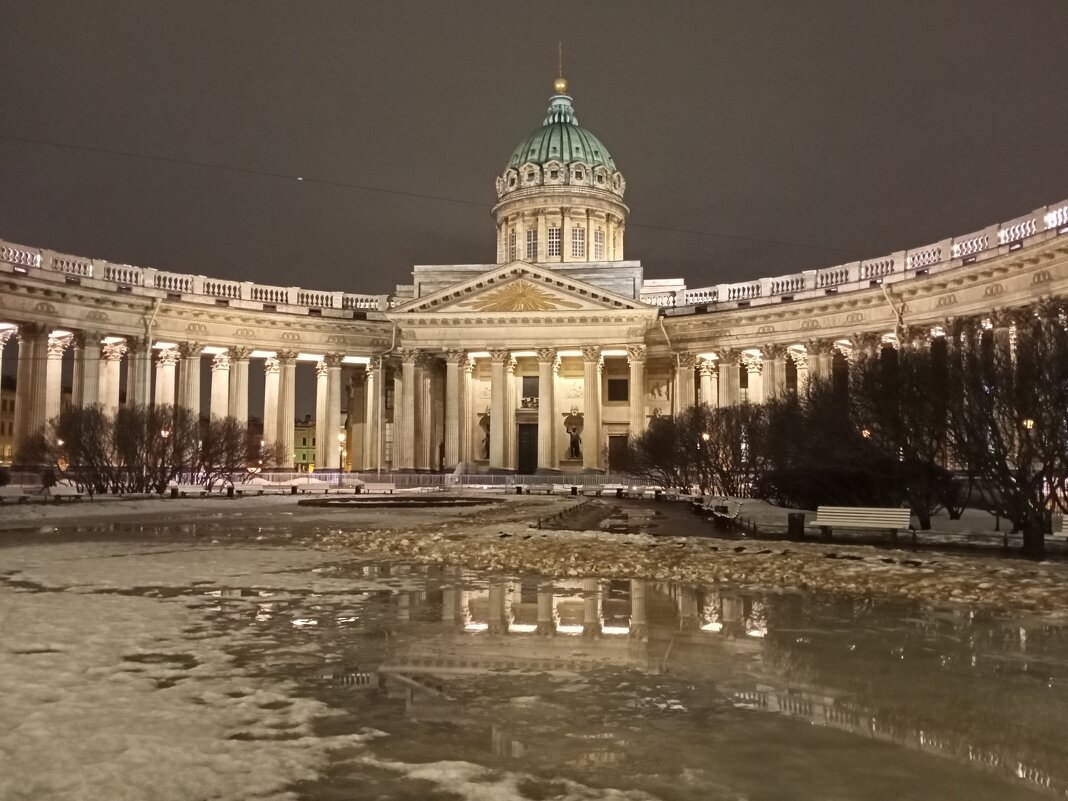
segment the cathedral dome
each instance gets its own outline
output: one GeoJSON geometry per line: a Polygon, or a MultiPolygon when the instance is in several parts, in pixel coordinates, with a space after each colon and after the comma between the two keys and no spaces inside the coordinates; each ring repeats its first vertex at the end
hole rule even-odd
{"type": "Polygon", "coordinates": [[[509,158],[503,174],[497,180],[498,199],[521,190],[539,187],[581,187],[622,197],[626,184],[607,148],[594,134],[580,126],[571,97],[566,94],[567,82],[561,78],[554,83],[555,94],[550,98],[550,104],[542,125],[516,147],[509,158]]]}
{"type": "Polygon", "coordinates": [[[591,166],[603,166],[612,171],[616,169],[610,153],[595,135],[580,126],[572,104],[572,98],[566,95],[559,94],[553,96],[542,127],[535,131],[514,150],[508,162],[508,167],[517,169],[527,164],[544,165],[553,160],[564,164],[580,162],[591,166]]]}

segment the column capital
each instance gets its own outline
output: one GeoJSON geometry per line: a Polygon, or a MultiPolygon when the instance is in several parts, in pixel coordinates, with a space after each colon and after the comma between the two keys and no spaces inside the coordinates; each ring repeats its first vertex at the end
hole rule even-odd
{"type": "Polygon", "coordinates": [[[786,349],[783,345],[777,344],[769,344],[761,347],[760,352],[763,359],[767,361],[776,361],[785,359],[786,353],[786,349]]]}
{"type": "Polygon", "coordinates": [[[511,358],[511,351],[507,349],[494,349],[490,351],[490,357],[492,362],[506,364],[511,358]]]}
{"type": "Polygon", "coordinates": [[[717,362],[709,359],[702,359],[698,366],[699,371],[702,376],[715,376],[718,372],[718,367],[717,362]]]}
{"type": "Polygon", "coordinates": [[[141,353],[151,350],[151,342],[149,338],[142,336],[129,336],[125,338],[127,346],[127,351],[132,354],[141,353]]]}
{"type": "Polygon", "coordinates": [[[365,368],[368,371],[380,371],[383,367],[383,358],[379,355],[371,356],[365,368]]]}
{"type": "Polygon", "coordinates": [[[810,339],[805,342],[805,349],[808,354],[820,356],[832,355],[836,348],[833,341],[824,339],[810,339]]]}
{"type": "Polygon", "coordinates": [[[297,351],[287,350],[281,350],[275,352],[275,357],[279,364],[285,365],[292,364],[295,362],[297,355],[297,351]]]}
{"type": "Polygon", "coordinates": [[[195,342],[182,342],[178,344],[178,351],[183,359],[190,358],[199,357],[203,351],[205,345],[195,342]]]}
{"type": "Polygon", "coordinates": [[[123,340],[104,344],[102,348],[103,357],[109,361],[120,361],[127,349],[127,343],[123,340]]]}
{"type": "Polygon", "coordinates": [[[444,355],[446,363],[459,365],[464,362],[467,356],[467,351],[460,349],[447,349],[444,355]]]}
{"type": "Polygon", "coordinates": [[[328,365],[325,359],[321,359],[316,362],[315,368],[317,377],[322,377],[328,375],[328,365]]]}
{"type": "Polygon", "coordinates": [[[228,351],[224,351],[214,355],[212,361],[211,371],[220,371],[229,370],[230,366],[230,357],[228,351]]]}
{"type": "Polygon", "coordinates": [[[18,336],[20,339],[27,338],[43,338],[48,332],[48,326],[38,323],[23,323],[18,326],[18,336]]]}
{"type": "Polygon", "coordinates": [[[758,354],[743,351],[740,355],[741,362],[749,373],[760,373],[763,368],[763,358],[758,354]]]}
{"type": "Polygon", "coordinates": [[[328,368],[340,368],[346,355],[342,353],[329,353],[325,355],[323,360],[328,368]]]}
{"type": "Polygon", "coordinates": [[[396,352],[403,363],[414,365],[417,361],[422,352],[419,348],[399,348],[396,352]]]}
{"type": "Polygon", "coordinates": [[[539,363],[554,363],[557,358],[557,352],[555,348],[549,348],[540,348],[536,349],[536,355],[539,363]]]}
{"type": "Polygon", "coordinates": [[[49,358],[61,358],[63,353],[72,342],[72,336],[68,334],[59,336],[53,334],[49,334],[47,349],[49,358]]]}
{"type": "Polygon", "coordinates": [[[94,344],[99,347],[103,336],[100,332],[84,330],[73,333],[73,346],[80,349],[94,344]]]}
{"type": "Polygon", "coordinates": [[[166,366],[173,366],[179,361],[179,353],[177,348],[170,348],[168,349],[161,349],[157,354],[157,363],[166,366]]]}
{"type": "Polygon", "coordinates": [[[681,353],[677,355],[677,363],[680,369],[693,369],[697,363],[697,358],[696,354],[690,353],[681,353]]]}
{"type": "Polygon", "coordinates": [[[228,349],[229,356],[232,361],[247,361],[251,353],[251,349],[243,346],[233,346],[228,349]]]}
{"type": "Polygon", "coordinates": [[[0,349],[1,351],[11,337],[15,335],[15,329],[13,328],[6,329],[0,330],[0,349]]]}
{"type": "Polygon", "coordinates": [[[733,348],[726,347],[717,350],[718,361],[721,368],[725,366],[734,366],[740,364],[740,352],[733,348]]]}
{"type": "Polygon", "coordinates": [[[586,362],[599,362],[601,358],[601,350],[599,346],[582,346],[581,351],[586,362]]]}
{"type": "Polygon", "coordinates": [[[645,362],[647,355],[647,347],[643,344],[638,345],[627,345],[628,363],[641,362],[645,362]]]}
{"type": "Polygon", "coordinates": [[[279,371],[279,360],[274,356],[266,357],[264,366],[265,370],[265,374],[277,374],[279,371]]]}
{"type": "Polygon", "coordinates": [[[789,348],[786,352],[786,357],[799,369],[807,369],[807,364],[806,360],[807,354],[805,351],[794,348],[789,348]]]}

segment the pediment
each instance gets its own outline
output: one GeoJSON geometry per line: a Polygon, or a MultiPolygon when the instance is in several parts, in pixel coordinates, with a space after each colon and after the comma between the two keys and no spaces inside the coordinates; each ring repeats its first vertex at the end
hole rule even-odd
{"type": "Polygon", "coordinates": [[[646,312],[653,307],[554,271],[524,262],[514,262],[482,274],[477,277],[408,302],[391,310],[395,314],[417,314],[436,313],[477,315],[507,313],[525,314],[541,312],[570,313],[641,310],[646,312]]]}

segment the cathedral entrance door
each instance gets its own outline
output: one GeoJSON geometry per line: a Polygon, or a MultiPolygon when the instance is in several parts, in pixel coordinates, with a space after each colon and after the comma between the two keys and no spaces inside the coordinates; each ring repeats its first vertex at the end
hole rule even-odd
{"type": "Polygon", "coordinates": [[[627,462],[627,449],[628,439],[627,435],[610,435],[608,438],[608,466],[609,472],[621,472],[625,469],[627,462]]]}
{"type": "Polygon", "coordinates": [[[534,423],[519,423],[517,439],[517,473],[525,475],[535,474],[537,468],[538,460],[538,425],[534,423]]]}

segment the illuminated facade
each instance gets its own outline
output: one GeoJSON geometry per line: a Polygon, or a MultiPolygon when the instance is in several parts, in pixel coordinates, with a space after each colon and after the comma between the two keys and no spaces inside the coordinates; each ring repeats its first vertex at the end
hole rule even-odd
{"type": "Polygon", "coordinates": [[[1013,326],[1013,315],[1043,299],[1068,295],[1068,200],[986,229],[879,258],[737,283],[689,288],[679,279],[646,279],[641,262],[624,260],[626,179],[602,141],[580,126],[565,82],[557,81],[543,125],[518,145],[496,179],[496,264],[415,265],[411,281],[388,296],[280,287],[130,266],[0,242],[0,344],[17,351],[17,389],[13,428],[16,445],[58,413],[64,362],[73,376],[72,403],[115,409],[121,403],[176,403],[206,415],[249,417],[249,370],[262,371],[264,440],[282,443],[283,467],[295,466],[294,413],[298,361],[316,365],[315,465],[367,470],[547,473],[610,470],[630,438],[653,419],[696,403],[727,405],[776,397],[830,371],[859,350],[915,344],[944,333],[964,319],[989,319],[995,328],[1013,326]],[[210,402],[202,403],[201,382],[210,359],[210,402]]]}

